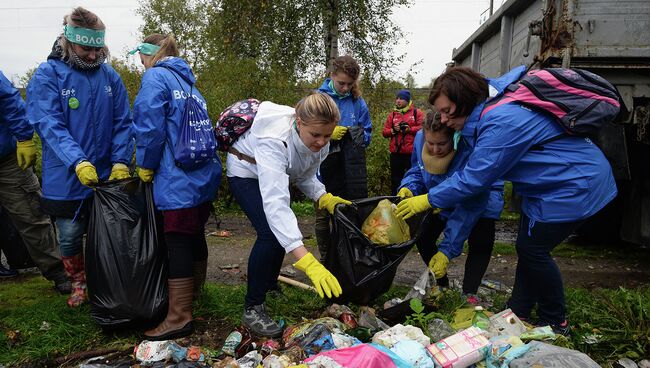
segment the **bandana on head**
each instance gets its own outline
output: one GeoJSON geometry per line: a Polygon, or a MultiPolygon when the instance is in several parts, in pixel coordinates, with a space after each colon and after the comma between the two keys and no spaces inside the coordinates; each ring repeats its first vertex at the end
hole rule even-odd
{"type": "Polygon", "coordinates": [[[132,55],[138,52],[142,54],[150,56],[154,55],[160,50],[160,46],[148,43],[142,43],[139,45],[134,49],[128,52],[129,55],[132,55]]]}
{"type": "Polygon", "coordinates": [[[104,46],[104,40],[105,30],[97,30],[79,27],[75,27],[70,25],[64,25],[64,37],[71,42],[84,46],[100,48],[104,46]]]}

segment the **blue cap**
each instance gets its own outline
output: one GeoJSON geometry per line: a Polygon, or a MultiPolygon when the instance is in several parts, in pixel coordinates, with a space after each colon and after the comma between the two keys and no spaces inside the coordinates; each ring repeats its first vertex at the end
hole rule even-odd
{"type": "Polygon", "coordinates": [[[406,101],[411,101],[411,95],[409,91],[410,90],[402,89],[404,90],[400,90],[397,94],[397,98],[399,98],[406,101]]]}

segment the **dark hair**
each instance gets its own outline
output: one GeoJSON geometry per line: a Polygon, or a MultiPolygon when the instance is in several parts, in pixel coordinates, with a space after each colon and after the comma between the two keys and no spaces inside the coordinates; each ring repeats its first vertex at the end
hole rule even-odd
{"type": "Polygon", "coordinates": [[[171,34],[165,35],[155,33],[157,34],[152,34],[144,38],[143,42],[153,44],[161,47],[158,52],[152,56],[151,65],[155,65],[158,61],[165,57],[170,56],[179,57],[179,52],[177,44],[174,38],[171,34]]]}
{"type": "Polygon", "coordinates": [[[351,93],[354,98],[357,98],[361,96],[361,92],[358,81],[360,73],[360,67],[356,60],[348,55],[340,56],[334,59],[332,63],[331,74],[345,73],[345,74],[354,80],[354,84],[352,87],[351,93]]]}
{"type": "Polygon", "coordinates": [[[455,130],[441,123],[439,116],[435,110],[428,110],[423,125],[423,130],[430,132],[443,132],[446,136],[450,137],[454,136],[455,130]]]}
{"type": "Polygon", "coordinates": [[[428,98],[429,103],[434,104],[435,100],[443,94],[452,102],[457,106],[453,116],[467,116],[471,113],[475,106],[487,99],[488,95],[488,85],[484,76],[467,67],[451,67],[441,74],[434,82],[428,98]]]}

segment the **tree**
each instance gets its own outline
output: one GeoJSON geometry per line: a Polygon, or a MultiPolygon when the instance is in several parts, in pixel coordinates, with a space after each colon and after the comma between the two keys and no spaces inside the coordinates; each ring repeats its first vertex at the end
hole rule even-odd
{"type": "Polygon", "coordinates": [[[390,75],[394,65],[403,59],[393,52],[394,45],[403,38],[401,30],[390,20],[394,7],[410,5],[411,0],[245,0],[233,1],[211,0],[190,0],[183,2],[172,0],[142,0],[138,11],[144,18],[143,33],[162,32],[173,32],[194,67],[225,57],[255,60],[262,70],[278,68],[299,78],[306,78],[320,74],[338,54],[340,50],[353,55],[373,79],[379,76],[390,75]]]}

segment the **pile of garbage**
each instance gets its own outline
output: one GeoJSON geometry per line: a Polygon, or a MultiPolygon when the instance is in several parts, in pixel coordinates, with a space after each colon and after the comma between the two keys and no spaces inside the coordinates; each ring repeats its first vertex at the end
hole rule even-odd
{"type": "Polygon", "coordinates": [[[213,352],[192,346],[187,348],[180,346],[173,341],[144,341],[136,347],[134,355],[142,367],[283,368],[287,367],[316,368],[367,367],[413,367],[420,368],[477,366],[490,368],[543,366],[548,367],[600,367],[584,353],[548,344],[557,337],[550,327],[527,327],[509,308],[493,315],[479,307],[461,308],[457,310],[451,323],[440,319],[430,320],[425,331],[416,326],[399,324],[389,326],[380,319],[373,308],[361,307],[356,314],[348,306],[333,304],[323,312],[322,318],[306,320],[286,328],[281,339],[255,339],[245,327],[238,327],[227,337],[221,350],[213,352]]]}

